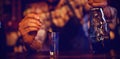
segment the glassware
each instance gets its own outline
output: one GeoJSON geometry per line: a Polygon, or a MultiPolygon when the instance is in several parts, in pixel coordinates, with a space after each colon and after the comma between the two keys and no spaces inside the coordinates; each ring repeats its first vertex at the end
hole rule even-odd
{"type": "Polygon", "coordinates": [[[55,57],[57,57],[59,52],[59,32],[51,32],[49,33],[50,45],[50,56],[55,57]]]}

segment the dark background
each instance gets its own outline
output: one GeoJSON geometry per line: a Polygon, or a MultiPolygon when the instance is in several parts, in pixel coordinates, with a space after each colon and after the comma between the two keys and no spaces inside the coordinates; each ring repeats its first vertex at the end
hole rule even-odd
{"type": "MultiPolygon", "coordinates": [[[[40,1],[38,0],[0,0],[0,20],[2,23],[2,25],[0,25],[0,52],[5,52],[6,48],[4,47],[6,47],[5,40],[5,34],[3,34],[11,31],[17,31],[18,29],[18,24],[23,17],[23,11],[24,11],[26,7],[25,8],[26,5],[35,1],[40,1]],[[12,23],[12,25],[10,26],[7,25],[10,20],[12,23]]],[[[120,0],[109,0],[108,2],[110,6],[115,7],[117,9],[118,13],[117,15],[120,20],[120,0]]]]}
{"type": "MultiPolygon", "coordinates": [[[[0,0],[0,19],[4,21],[6,23],[11,20],[12,20],[13,24],[12,28],[13,27],[15,28],[13,29],[17,29],[18,25],[18,23],[23,17],[23,12],[28,4],[31,3],[38,1],[41,1],[39,0],[0,0]]],[[[109,5],[115,7],[117,9],[118,13],[117,17],[118,16],[120,19],[120,3],[119,5],[120,1],[120,0],[108,0],[109,5]]],[[[7,25],[6,24],[6,26],[7,26],[7,25]]]]}

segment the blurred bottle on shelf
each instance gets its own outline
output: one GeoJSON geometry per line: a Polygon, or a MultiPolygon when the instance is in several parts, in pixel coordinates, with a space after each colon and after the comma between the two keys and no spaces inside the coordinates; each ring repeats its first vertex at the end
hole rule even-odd
{"type": "Polygon", "coordinates": [[[101,53],[109,50],[109,31],[108,24],[105,18],[104,13],[102,8],[92,8],[90,11],[90,23],[89,36],[92,43],[92,44],[93,53],[101,53]]]}

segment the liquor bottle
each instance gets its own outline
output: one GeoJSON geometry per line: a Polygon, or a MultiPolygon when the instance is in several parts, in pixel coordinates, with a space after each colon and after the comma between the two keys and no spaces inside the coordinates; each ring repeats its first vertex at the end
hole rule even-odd
{"type": "Polygon", "coordinates": [[[94,53],[95,52],[98,51],[96,52],[100,52],[102,51],[106,48],[105,45],[106,44],[105,41],[107,39],[109,39],[109,31],[107,22],[105,18],[104,13],[102,8],[92,8],[90,11],[90,23],[89,36],[92,43],[94,53]],[[94,50],[95,50],[95,51],[94,51],[94,50]]]}
{"type": "Polygon", "coordinates": [[[90,26],[90,33],[89,31],[90,35],[90,38],[94,38],[96,39],[92,42],[100,41],[104,41],[102,40],[109,38],[109,31],[108,26],[106,20],[104,16],[104,12],[103,12],[102,8],[92,8],[90,12],[91,12],[90,15],[91,13],[90,26]]]}

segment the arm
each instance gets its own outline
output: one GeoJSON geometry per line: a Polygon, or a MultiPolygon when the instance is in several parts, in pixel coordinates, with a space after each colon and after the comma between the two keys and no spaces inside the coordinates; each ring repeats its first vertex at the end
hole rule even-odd
{"type": "Polygon", "coordinates": [[[107,0],[90,0],[88,1],[84,4],[84,7],[87,12],[88,11],[92,8],[95,7],[102,7],[103,8],[107,6],[107,0]]]}
{"type": "MultiPolygon", "coordinates": [[[[44,17],[44,14],[42,13],[43,11],[41,10],[44,10],[39,8],[41,7],[37,5],[36,7],[36,4],[33,4],[35,5],[31,5],[33,6],[27,10],[26,11],[24,14],[24,16],[25,16],[19,24],[19,30],[23,38],[23,40],[31,49],[36,50],[40,50],[42,47],[46,36],[46,32],[45,28],[42,27],[44,27],[44,23],[42,22],[44,17]]],[[[45,10],[45,7],[44,8],[45,10]]]]}

